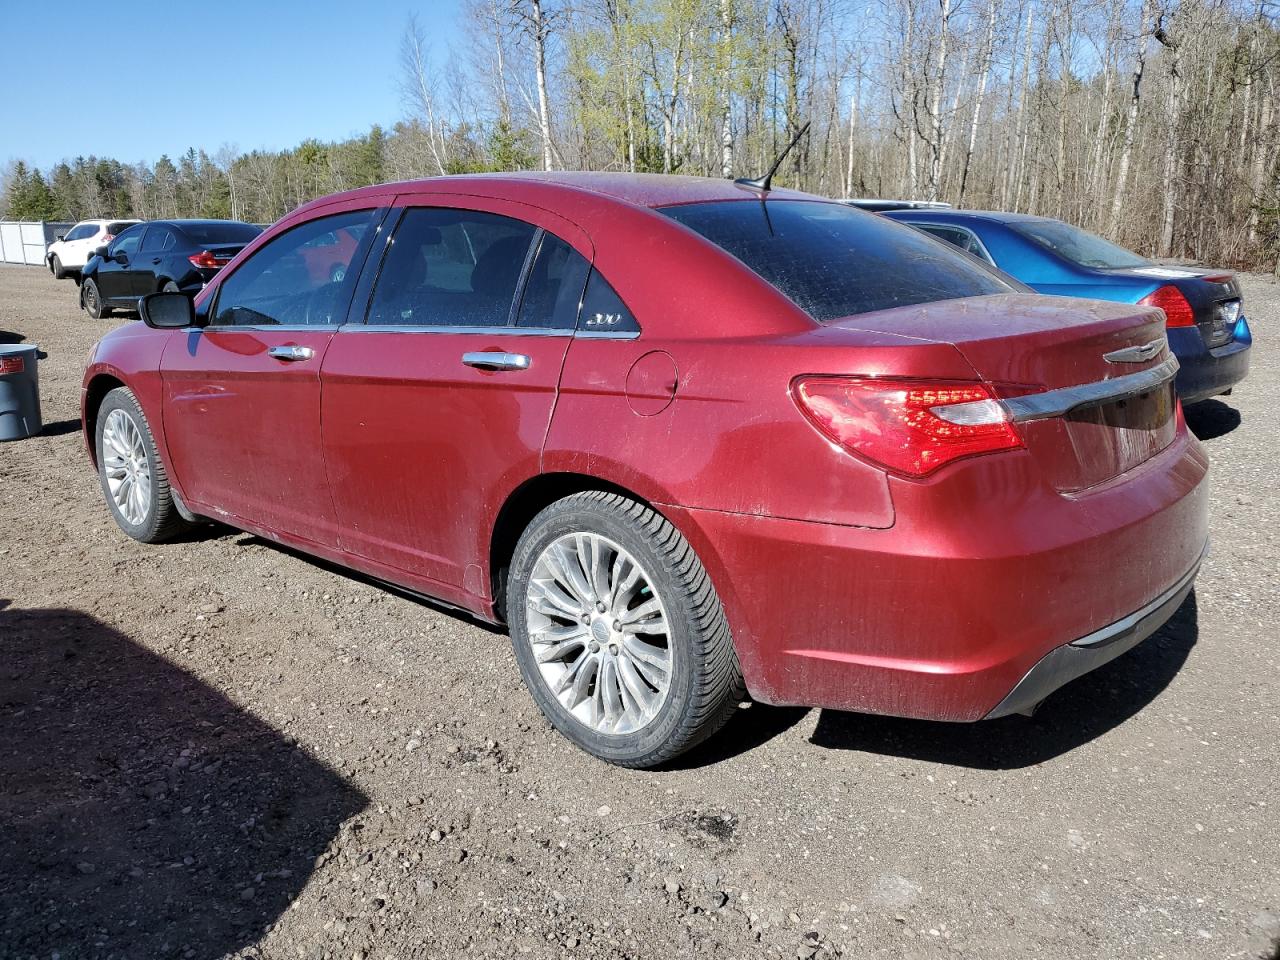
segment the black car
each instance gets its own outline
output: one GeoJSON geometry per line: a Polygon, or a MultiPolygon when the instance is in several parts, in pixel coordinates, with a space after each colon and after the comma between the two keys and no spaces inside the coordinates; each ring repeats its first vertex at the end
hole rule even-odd
{"type": "Polygon", "coordinates": [[[154,292],[197,292],[245,246],[263,231],[260,227],[239,221],[179,219],[151,221],[134,225],[118,234],[108,246],[98,248],[83,269],[80,297],[82,307],[94,318],[104,317],[114,308],[134,310],[140,298],[154,292]]]}

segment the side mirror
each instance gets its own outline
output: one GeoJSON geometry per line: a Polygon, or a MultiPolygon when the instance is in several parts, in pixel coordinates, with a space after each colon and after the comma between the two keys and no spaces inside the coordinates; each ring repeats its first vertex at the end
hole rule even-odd
{"type": "Polygon", "coordinates": [[[108,248],[105,244],[101,246],[97,247],[92,251],[92,256],[101,258],[105,260],[107,257],[108,248]]]}
{"type": "Polygon", "coordinates": [[[65,240],[66,234],[64,233],[55,233],[55,241],[61,241],[65,240]]]}
{"type": "Polygon", "coordinates": [[[160,292],[145,296],[139,303],[139,315],[147,326],[157,329],[178,329],[197,326],[196,317],[193,300],[185,294],[160,292]]]}

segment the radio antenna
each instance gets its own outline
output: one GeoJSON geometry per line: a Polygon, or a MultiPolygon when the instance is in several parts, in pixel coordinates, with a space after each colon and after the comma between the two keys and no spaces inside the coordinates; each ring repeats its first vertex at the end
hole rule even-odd
{"type": "Polygon", "coordinates": [[[810,122],[806,121],[787,146],[779,155],[770,169],[764,176],[756,178],[735,178],[734,183],[766,192],[770,191],[772,179],[783,162],[798,142],[808,131],[810,127],[810,122]]]}

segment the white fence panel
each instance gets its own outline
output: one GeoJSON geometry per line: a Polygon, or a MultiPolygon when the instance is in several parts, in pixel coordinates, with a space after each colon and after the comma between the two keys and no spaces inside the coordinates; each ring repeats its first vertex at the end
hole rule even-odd
{"type": "Polygon", "coordinates": [[[0,262],[18,264],[43,265],[48,244],[53,242],[57,232],[65,232],[72,224],[64,222],[28,221],[2,221],[0,225],[0,262]]]}

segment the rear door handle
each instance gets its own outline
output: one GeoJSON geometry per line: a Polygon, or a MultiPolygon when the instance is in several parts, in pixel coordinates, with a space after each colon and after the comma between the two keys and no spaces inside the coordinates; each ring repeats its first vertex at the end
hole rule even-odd
{"type": "Polygon", "coordinates": [[[286,345],[284,346],[273,346],[269,348],[268,353],[270,357],[284,361],[303,361],[311,359],[314,355],[314,350],[308,346],[286,345]]]}
{"type": "Polygon", "coordinates": [[[469,352],[463,354],[462,359],[463,364],[481,369],[496,370],[525,370],[531,366],[531,359],[528,355],[500,352],[469,352]]]}

